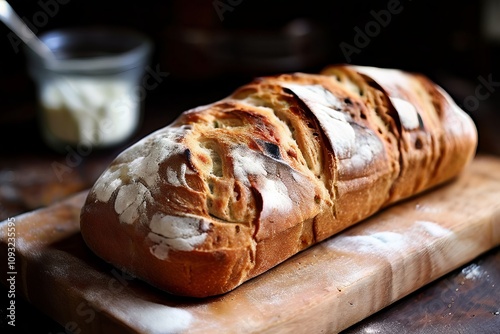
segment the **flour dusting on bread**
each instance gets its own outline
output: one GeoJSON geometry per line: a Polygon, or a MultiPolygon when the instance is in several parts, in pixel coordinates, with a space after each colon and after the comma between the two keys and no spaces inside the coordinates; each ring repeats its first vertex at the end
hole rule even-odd
{"type": "Polygon", "coordinates": [[[207,236],[206,232],[209,228],[209,222],[199,217],[186,215],[187,216],[174,216],[157,213],[152,217],[150,225],[151,232],[147,236],[156,244],[150,247],[152,254],[162,260],[167,258],[170,249],[174,249],[184,251],[190,251],[203,242],[207,236]]]}
{"type": "Polygon", "coordinates": [[[418,114],[414,105],[407,101],[399,98],[394,97],[390,97],[390,100],[394,106],[398,113],[403,127],[409,130],[419,129],[419,123],[418,114]]]}

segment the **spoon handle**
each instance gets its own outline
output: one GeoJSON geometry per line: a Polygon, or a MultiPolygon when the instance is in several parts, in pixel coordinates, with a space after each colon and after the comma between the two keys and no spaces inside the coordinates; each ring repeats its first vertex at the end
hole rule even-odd
{"type": "Polygon", "coordinates": [[[56,57],[54,55],[47,45],[42,42],[33,32],[20,18],[6,0],[0,0],[0,20],[8,27],[28,46],[35,52],[41,56],[46,59],[53,59],[56,57]]]}

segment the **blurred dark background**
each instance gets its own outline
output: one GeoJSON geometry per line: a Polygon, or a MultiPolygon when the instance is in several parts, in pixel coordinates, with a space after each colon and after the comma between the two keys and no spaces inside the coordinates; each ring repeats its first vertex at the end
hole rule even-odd
{"type": "MultiPolygon", "coordinates": [[[[349,62],[355,64],[398,68],[425,73],[448,90],[459,104],[470,113],[479,125],[485,128],[481,133],[481,149],[492,152],[498,152],[496,133],[491,128],[500,125],[497,109],[498,86],[488,87],[491,91],[487,98],[481,100],[469,98],[470,106],[464,105],[465,98],[476,95],[475,88],[483,82],[478,78],[499,82],[500,0],[468,1],[327,1],[199,0],[183,1],[177,0],[107,1],[83,0],[47,0],[33,1],[11,0],[11,4],[18,13],[39,34],[55,28],[103,25],[130,27],[149,35],[156,44],[151,65],[171,74],[158,88],[147,93],[145,131],[161,125],[157,121],[149,128],[147,124],[147,113],[160,109],[166,123],[182,110],[219,99],[255,76],[292,71],[317,71],[328,64],[349,62]],[[359,30],[368,34],[368,40],[359,37],[359,30]],[[395,9],[389,18],[382,16],[391,8],[395,9]]],[[[35,87],[25,70],[25,58],[19,44],[13,42],[8,28],[2,24],[0,28],[1,61],[0,66],[0,123],[1,129],[2,151],[11,153],[44,150],[41,141],[30,140],[24,145],[19,142],[22,137],[36,138],[35,111],[35,87]]]]}

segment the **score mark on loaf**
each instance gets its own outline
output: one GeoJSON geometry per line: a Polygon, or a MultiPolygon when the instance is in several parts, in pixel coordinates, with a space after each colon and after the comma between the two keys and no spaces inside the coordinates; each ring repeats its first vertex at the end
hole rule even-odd
{"type": "Polygon", "coordinates": [[[294,73],[257,78],[222,100],[184,112],[171,124],[147,136],[121,153],[102,174],[90,191],[81,212],[81,233],[89,248],[106,261],[167,292],[194,297],[204,297],[225,293],[282,262],[297,253],[357,223],[390,205],[450,180],[459,174],[474,156],[477,143],[477,131],[470,117],[456,105],[447,93],[424,76],[397,70],[344,65],[326,67],[321,74],[294,73]]]}

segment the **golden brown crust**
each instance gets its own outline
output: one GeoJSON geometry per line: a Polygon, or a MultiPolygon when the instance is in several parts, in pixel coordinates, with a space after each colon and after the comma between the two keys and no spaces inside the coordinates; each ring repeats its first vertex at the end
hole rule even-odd
{"type": "Polygon", "coordinates": [[[470,118],[456,106],[445,92],[423,76],[394,70],[339,65],[327,67],[320,75],[297,73],[259,78],[240,88],[226,98],[209,105],[186,111],[173,123],[141,140],[117,157],[92,188],[81,213],[81,232],[88,246],[101,258],[168,292],[181,295],[200,297],[222,294],[235,288],[245,281],[262,273],[304,249],[364,219],[385,207],[455,177],[474,156],[477,140],[476,130],[470,118]]]}

